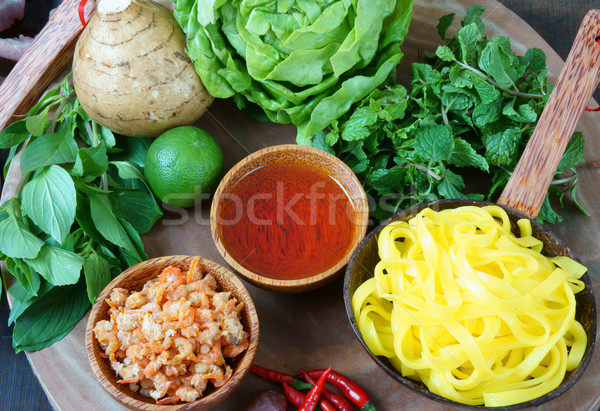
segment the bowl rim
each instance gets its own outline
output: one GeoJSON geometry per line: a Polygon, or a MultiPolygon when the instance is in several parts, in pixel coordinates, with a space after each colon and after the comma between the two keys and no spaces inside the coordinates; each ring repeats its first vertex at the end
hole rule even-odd
{"type": "Polygon", "coordinates": [[[353,269],[363,248],[378,235],[383,228],[390,223],[401,219],[408,214],[414,213],[418,210],[436,205],[446,205],[459,202],[476,206],[497,205],[516,216],[530,220],[532,226],[544,232],[561,246],[567,252],[569,256],[577,261],[581,262],[567,245],[553,232],[544,227],[536,221],[511,208],[482,200],[472,199],[439,199],[412,206],[397,213],[380,223],[366,235],[355,250],[346,268],[344,276],[343,295],[346,313],[352,329],[364,349],[380,368],[399,383],[427,398],[446,405],[451,405],[468,409],[482,409],[507,410],[521,409],[527,407],[539,406],[561,395],[568,390],[581,378],[591,361],[594,352],[597,329],[597,311],[595,297],[588,269],[581,279],[585,284],[590,300],[591,317],[593,318],[591,336],[588,340],[585,353],[580,364],[571,374],[567,383],[563,385],[564,379],[558,387],[541,396],[528,401],[508,406],[488,407],[481,405],[473,405],[463,404],[434,393],[421,383],[403,376],[391,366],[385,357],[373,355],[363,338],[358,326],[352,307],[352,297],[350,293],[353,269]]]}
{"type": "Polygon", "coordinates": [[[259,326],[258,315],[252,297],[242,282],[227,268],[211,260],[198,256],[200,265],[210,267],[228,278],[234,285],[237,293],[245,296],[243,310],[246,310],[251,328],[249,332],[249,345],[244,353],[240,363],[235,371],[225,384],[207,395],[193,402],[159,405],[151,402],[142,401],[125,394],[115,386],[112,380],[106,378],[99,365],[99,359],[95,356],[94,345],[95,339],[93,329],[97,321],[102,320],[98,317],[100,308],[106,303],[105,299],[125,275],[135,272],[141,265],[155,264],[157,272],[168,265],[170,261],[182,261],[191,260],[197,256],[189,255],[168,255],[145,260],[126,269],[107,284],[99,295],[90,312],[86,323],[85,340],[88,361],[96,378],[102,387],[116,400],[127,407],[141,410],[166,411],[197,409],[204,409],[215,405],[222,401],[235,391],[248,374],[256,354],[259,338],[259,326]]]}
{"type": "Polygon", "coordinates": [[[230,169],[223,178],[213,196],[211,204],[210,215],[211,234],[214,242],[221,256],[230,268],[252,284],[262,288],[280,292],[287,292],[306,291],[318,288],[342,273],[342,269],[348,262],[367,232],[369,220],[369,206],[366,193],[355,173],[341,160],[335,156],[323,150],[314,147],[291,144],[282,144],[266,147],[254,152],[241,160],[230,169]],[[267,155],[271,155],[281,151],[304,152],[322,158],[340,168],[352,182],[360,195],[359,197],[351,197],[357,218],[355,240],[345,253],[344,257],[333,266],[325,271],[306,278],[296,279],[276,279],[253,272],[240,264],[235,259],[226,249],[221,239],[219,232],[218,216],[217,216],[219,201],[225,192],[225,188],[242,167],[267,155]]]}

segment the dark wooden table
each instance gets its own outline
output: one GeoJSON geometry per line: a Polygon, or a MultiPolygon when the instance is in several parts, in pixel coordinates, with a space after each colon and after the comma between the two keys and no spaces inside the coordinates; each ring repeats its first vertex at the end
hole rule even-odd
{"type": "MultiPolygon", "coordinates": [[[[594,8],[600,8],[600,0],[498,0],[514,12],[535,29],[564,60],[567,55],[580,23],[587,10],[594,8]]],[[[15,355],[12,346],[12,339],[11,328],[7,327],[7,320],[9,311],[5,294],[0,302],[0,410],[48,410],[52,409],[38,381],[32,371],[24,353],[15,355]]],[[[31,35],[43,25],[52,3],[58,4],[58,0],[52,2],[28,0],[25,20],[5,33],[0,33],[1,37],[13,36],[20,32],[24,32],[31,35]]],[[[12,67],[11,63],[0,59],[0,76],[5,77],[12,67]]],[[[600,101],[598,91],[595,99],[600,101]]]]}

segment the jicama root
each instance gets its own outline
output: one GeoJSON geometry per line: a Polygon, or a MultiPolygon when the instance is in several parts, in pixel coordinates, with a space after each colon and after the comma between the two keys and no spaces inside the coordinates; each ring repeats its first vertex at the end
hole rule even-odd
{"type": "Polygon", "coordinates": [[[73,64],[73,77],[76,93],[83,108],[92,119],[115,132],[128,136],[147,137],[156,136],[173,127],[190,124],[198,119],[212,102],[213,98],[205,89],[185,51],[185,36],[172,15],[170,9],[148,0],[101,0],[94,15],[90,20],[77,43],[73,64]]]}

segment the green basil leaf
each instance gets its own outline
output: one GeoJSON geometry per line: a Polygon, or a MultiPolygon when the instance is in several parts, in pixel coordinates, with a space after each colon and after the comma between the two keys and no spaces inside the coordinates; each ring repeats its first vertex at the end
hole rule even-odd
{"type": "Polygon", "coordinates": [[[37,237],[20,221],[11,213],[9,216],[0,222],[0,250],[5,256],[16,258],[33,258],[37,255],[44,243],[41,239],[37,237]]]}
{"type": "Polygon", "coordinates": [[[98,125],[99,131],[99,133],[102,140],[107,148],[111,148],[115,146],[116,142],[114,133],[109,129],[105,127],[99,126],[98,125]]]}
{"type": "Polygon", "coordinates": [[[32,303],[19,317],[15,323],[13,331],[13,346],[16,352],[37,350],[50,345],[70,332],[84,315],[90,304],[85,291],[83,281],[77,284],[52,288],[49,292],[32,303]]]}
{"type": "Polygon", "coordinates": [[[26,120],[19,120],[9,125],[3,129],[0,133],[0,149],[10,148],[17,145],[21,143],[31,136],[26,126],[26,120]]]}
{"type": "Polygon", "coordinates": [[[38,273],[31,269],[31,268],[26,262],[21,259],[7,258],[6,261],[6,266],[8,270],[18,281],[29,295],[36,296],[40,287],[41,282],[38,273]]]}
{"type": "Polygon", "coordinates": [[[42,135],[46,127],[47,119],[50,106],[48,106],[40,113],[36,115],[31,115],[26,118],[26,127],[29,133],[30,133],[34,136],[38,137],[42,135]]]}
{"type": "Polygon", "coordinates": [[[55,286],[46,281],[41,279],[40,285],[37,291],[37,295],[32,295],[18,282],[13,283],[9,290],[14,299],[12,305],[8,320],[8,324],[9,326],[18,319],[21,314],[34,302],[43,296],[55,286]]]}
{"type": "Polygon", "coordinates": [[[48,245],[44,245],[40,250],[38,254],[35,258],[26,260],[39,274],[51,283],[58,286],[65,285],[74,284],[79,280],[84,260],[81,256],[72,252],[48,245]]]}
{"type": "Polygon", "coordinates": [[[133,248],[126,249],[131,252],[133,256],[137,259],[137,263],[148,259],[148,257],[144,250],[144,246],[140,236],[136,229],[127,221],[119,217],[119,220],[130,239],[132,244],[133,248]]]}
{"type": "Polygon", "coordinates": [[[119,220],[115,217],[113,209],[107,196],[94,194],[89,194],[90,208],[90,213],[95,226],[98,231],[104,238],[120,247],[127,249],[135,254],[137,252],[128,235],[119,220]]]}
{"type": "Polygon", "coordinates": [[[100,145],[87,148],[80,148],[78,151],[78,157],[81,161],[82,173],[87,179],[92,179],[100,176],[106,172],[108,168],[108,158],[106,148],[107,147],[101,144],[100,145]]]}
{"type": "Polygon", "coordinates": [[[94,304],[97,297],[100,293],[112,279],[110,272],[110,266],[107,260],[97,253],[94,250],[85,260],[83,264],[83,269],[85,277],[88,298],[91,303],[94,304]]]}
{"type": "Polygon", "coordinates": [[[22,194],[22,208],[34,223],[60,243],[62,243],[69,232],[75,218],[76,204],[76,195],[75,186],[71,177],[61,166],[53,165],[40,170],[24,187],[22,194]]]}
{"type": "Polygon", "coordinates": [[[126,161],[110,161],[110,165],[114,165],[117,169],[119,177],[126,179],[138,179],[145,183],[145,178],[143,172],[137,166],[130,162],[126,161]]]}
{"type": "Polygon", "coordinates": [[[77,195],[76,220],[79,225],[88,236],[97,243],[103,246],[107,247],[111,247],[111,243],[104,238],[96,228],[93,220],[91,216],[90,205],[89,199],[78,193],[77,195]]]}
{"type": "Polygon", "coordinates": [[[115,215],[131,223],[139,233],[145,233],[149,231],[154,224],[163,214],[162,210],[156,201],[154,195],[148,191],[127,189],[116,189],[111,190],[110,199],[115,215]]]}
{"type": "Polygon", "coordinates": [[[77,156],[78,147],[69,129],[63,129],[56,132],[38,137],[27,145],[21,157],[21,170],[23,174],[41,167],[54,164],[69,163],[74,162],[77,156]]]}

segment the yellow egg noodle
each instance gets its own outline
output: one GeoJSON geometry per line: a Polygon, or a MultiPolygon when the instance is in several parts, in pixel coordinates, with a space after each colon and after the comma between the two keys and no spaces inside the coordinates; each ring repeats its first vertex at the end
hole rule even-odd
{"type": "Polygon", "coordinates": [[[426,208],[408,222],[393,222],[386,226],[378,235],[378,247],[381,260],[375,268],[374,277],[362,284],[353,295],[352,304],[359,328],[368,347],[375,355],[385,356],[402,375],[423,382],[432,392],[460,403],[490,406],[507,406],[539,397],[557,387],[563,380],[566,372],[575,369],[582,359],[587,341],[586,334],[581,324],[575,320],[575,294],[585,287],[580,279],[587,268],[567,257],[546,257],[541,254],[542,242],[533,237],[529,220],[519,220],[520,238],[512,234],[508,215],[498,206],[477,207],[466,206],[437,212],[426,208]]]}

